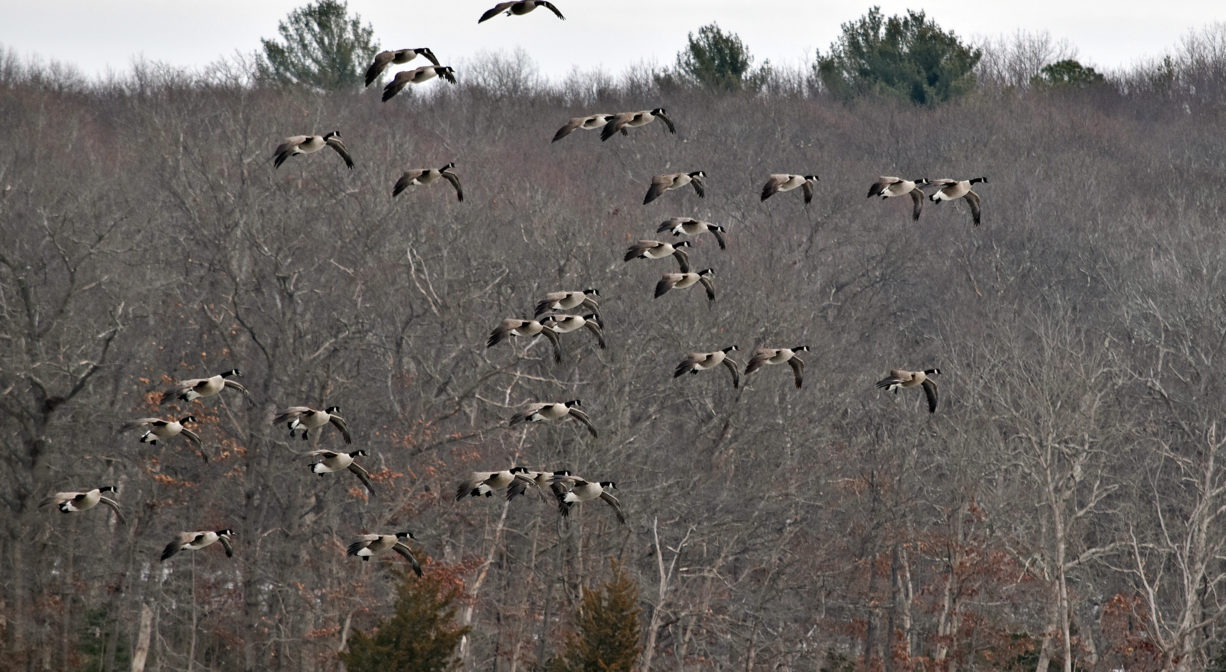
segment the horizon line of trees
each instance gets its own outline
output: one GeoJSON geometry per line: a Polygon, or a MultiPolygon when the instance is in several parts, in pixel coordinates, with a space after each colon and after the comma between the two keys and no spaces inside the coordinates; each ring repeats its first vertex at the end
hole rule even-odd
{"type": "MultiPolygon", "coordinates": [[[[922,11],[907,10],[904,15],[886,16],[874,5],[861,19],[843,24],[841,37],[824,52],[818,48],[813,62],[793,68],[764,62],[756,68],[750,47],[735,34],[711,22],[690,33],[671,66],[633,65],[618,73],[595,70],[571,72],[559,82],[543,78],[535,61],[522,49],[506,52],[486,52],[450,59],[459,64],[461,85],[476,85],[505,94],[577,90],[703,89],[723,93],[830,95],[845,100],[867,97],[894,98],[928,106],[979,91],[1040,89],[1103,88],[1122,94],[1159,89],[1169,93],[1204,94],[1208,83],[1215,98],[1226,75],[1226,24],[1215,24],[1190,32],[1171,52],[1148,61],[1104,71],[1078,61],[1076,45],[1043,32],[1018,31],[1013,34],[967,40],[941,28],[922,11]]],[[[220,59],[202,68],[169,66],[155,61],[134,63],[130,72],[89,78],[72,65],[31,55],[25,58],[0,44],[0,82],[40,80],[60,90],[137,84],[153,75],[185,83],[258,86],[286,85],[325,90],[361,90],[364,69],[380,46],[374,43],[372,26],[349,12],[344,0],[318,0],[292,11],[278,27],[279,39],[262,39],[261,50],[220,59]]]]}

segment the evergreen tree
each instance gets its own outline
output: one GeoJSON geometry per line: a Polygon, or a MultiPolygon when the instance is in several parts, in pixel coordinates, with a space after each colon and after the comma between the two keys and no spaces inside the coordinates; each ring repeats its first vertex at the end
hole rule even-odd
{"type": "Polygon", "coordinates": [[[641,629],[637,586],[616,562],[610,561],[612,577],[595,590],[585,589],[580,606],[575,615],[573,630],[567,637],[564,651],[548,667],[553,672],[586,672],[596,670],[603,672],[632,672],[641,652],[641,629]]]}
{"type": "Polygon", "coordinates": [[[1032,78],[1031,83],[1040,85],[1085,87],[1105,82],[1105,78],[1093,68],[1084,66],[1075,60],[1067,59],[1047,65],[1042,68],[1039,74],[1032,78]]]}
{"type": "Polygon", "coordinates": [[[713,23],[700,28],[697,35],[689,32],[687,48],[677,54],[675,70],[658,79],[663,85],[677,81],[718,91],[758,90],[765,83],[770,71],[769,60],[756,70],[752,71],[753,58],[748,49],[735,33],[721,31],[717,24],[713,23]]]}
{"type": "Polygon", "coordinates": [[[349,672],[385,672],[392,669],[401,672],[433,672],[454,669],[459,662],[455,655],[456,647],[471,628],[455,625],[456,601],[461,592],[460,583],[448,579],[444,573],[435,571],[418,578],[405,571],[399,588],[395,614],[390,619],[379,624],[373,637],[356,630],[350,639],[347,650],[339,655],[349,672]]]}
{"type": "Polygon", "coordinates": [[[264,53],[257,61],[257,72],[260,77],[286,84],[305,85],[325,90],[335,90],[362,87],[365,68],[373,58],[378,48],[372,43],[373,29],[368,23],[364,27],[359,16],[349,17],[347,5],[343,0],[319,0],[294,10],[278,25],[281,41],[261,39],[264,53]]]}
{"type": "Polygon", "coordinates": [[[827,90],[840,97],[849,98],[871,94],[902,97],[919,104],[933,104],[963,95],[974,88],[976,80],[973,70],[981,57],[981,51],[962,44],[953,33],[943,31],[922,12],[908,10],[906,17],[883,17],[879,7],[874,7],[858,21],[843,24],[840,40],[832,44],[828,55],[817,54],[816,73],[827,90]]]}

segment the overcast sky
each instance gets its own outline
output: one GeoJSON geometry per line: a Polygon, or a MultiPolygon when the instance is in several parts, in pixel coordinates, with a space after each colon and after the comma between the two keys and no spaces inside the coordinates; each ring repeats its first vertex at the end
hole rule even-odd
{"type": "MultiPolygon", "coordinates": [[[[350,0],[349,7],[374,27],[377,43],[384,48],[431,47],[443,63],[459,64],[483,51],[499,52],[522,47],[546,77],[563,78],[574,66],[584,70],[599,68],[616,75],[632,64],[671,65],[690,32],[712,21],[739,35],[759,62],[768,58],[777,65],[794,66],[812,61],[817,47],[826,50],[839,33],[841,24],[862,16],[874,3],[888,15],[921,8],[943,28],[966,38],[1046,31],[1055,39],[1071,42],[1082,62],[1104,71],[1129,66],[1169,51],[1191,30],[1226,20],[1226,3],[1219,0],[1090,2],[1063,0],[933,2],[929,0],[868,3],[803,0],[555,0],[568,20],[560,21],[544,8],[521,17],[498,17],[478,26],[477,18],[495,2],[465,0],[350,0]]],[[[0,46],[30,56],[72,63],[88,75],[127,72],[136,58],[188,67],[204,66],[217,59],[258,50],[260,37],[275,37],[279,19],[307,0],[0,0],[0,46]]]]}

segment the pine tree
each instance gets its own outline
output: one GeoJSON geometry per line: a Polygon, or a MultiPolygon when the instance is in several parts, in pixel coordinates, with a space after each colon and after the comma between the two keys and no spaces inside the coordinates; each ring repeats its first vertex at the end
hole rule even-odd
{"type": "Polygon", "coordinates": [[[401,672],[433,672],[454,669],[459,662],[455,655],[456,647],[471,628],[455,625],[456,601],[461,591],[460,585],[441,572],[428,572],[420,579],[405,571],[399,588],[395,614],[392,618],[379,624],[373,637],[356,630],[340,657],[349,672],[385,672],[392,669],[401,672]]]}
{"type": "Polygon", "coordinates": [[[585,589],[581,603],[575,615],[573,630],[567,637],[564,651],[548,666],[551,672],[632,672],[641,652],[641,628],[637,586],[617,562],[610,561],[612,577],[595,590],[585,589]]]}
{"type": "Polygon", "coordinates": [[[833,44],[828,55],[817,54],[816,73],[828,91],[845,99],[872,94],[901,97],[922,105],[953,99],[972,90],[977,82],[973,70],[982,55],[981,51],[962,44],[952,32],[945,32],[921,12],[909,10],[906,16],[883,17],[879,7],[874,7],[858,21],[843,24],[840,40],[833,44]]]}
{"type": "Polygon", "coordinates": [[[1082,65],[1077,60],[1067,59],[1046,65],[1031,81],[1032,84],[1056,87],[1068,87],[1083,88],[1103,83],[1106,79],[1092,67],[1082,65]]]}
{"type": "Polygon", "coordinates": [[[758,90],[764,84],[770,72],[769,60],[752,72],[753,57],[746,46],[735,33],[722,31],[715,23],[700,27],[697,36],[690,32],[686,49],[677,54],[675,69],[659,78],[661,84],[682,83],[718,91],[758,90]]]}
{"type": "Polygon", "coordinates": [[[359,16],[349,17],[347,4],[342,0],[318,0],[294,10],[278,26],[282,41],[261,39],[264,52],[257,62],[257,72],[260,77],[286,84],[304,85],[325,90],[355,89],[363,86],[365,69],[378,49],[372,41],[373,29],[369,24],[363,25],[359,16]]]}

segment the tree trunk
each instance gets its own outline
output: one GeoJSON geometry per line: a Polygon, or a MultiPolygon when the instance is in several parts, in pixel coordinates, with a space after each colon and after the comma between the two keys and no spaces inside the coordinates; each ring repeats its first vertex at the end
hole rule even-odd
{"type": "Polygon", "coordinates": [[[137,643],[132,657],[131,672],[143,672],[144,670],[150,646],[151,638],[153,610],[147,604],[142,602],[141,607],[137,643]]]}

